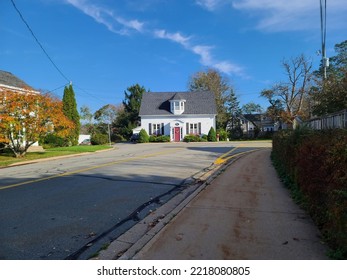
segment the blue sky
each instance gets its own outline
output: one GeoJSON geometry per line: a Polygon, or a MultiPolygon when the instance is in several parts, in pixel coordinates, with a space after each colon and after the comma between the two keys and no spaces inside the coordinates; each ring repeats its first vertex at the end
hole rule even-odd
{"type": "MultiPolygon", "coordinates": [[[[94,111],[106,104],[119,104],[123,99],[125,90],[130,86],[137,83],[152,91],[186,91],[189,79],[194,73],[205,70],[209,67],[214,68],[221,72],[234,87],[241,105],[253,101],[266,108],[268,102],[259,96],[260,91],[285,78],[280,64],[283,59],[304,54],[313,60],[314,68],[317,68],[321,57],[316,54],[321,45],[319,0],[117,0],[14,0],[15,4],[50,57],[62,73],[58,72],[41,49],[15,10],[10,0],[0,0],[0,69],[11,72],[35,88],[54,92],[57,96],[62,97],[64,85],[71,80],[75,90],[78,106],[87,105],[94,111]]],[[[347,39],[347,0],[327,0],[327,55],[332,57],[334,45],[347,39]]]]}

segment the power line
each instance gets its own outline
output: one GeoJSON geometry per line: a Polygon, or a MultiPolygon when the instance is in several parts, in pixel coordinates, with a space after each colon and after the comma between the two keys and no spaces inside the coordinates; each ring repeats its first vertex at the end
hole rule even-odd
{"type": "Polygon", "coordinates": [[[46,91],[45,90],[44,94],[48,94],[56,91],[63,88],[69,84],[65,84],[61,86],[52,90],[46,91]]]}
{"type": "Polygon", "coordinates": [[[84,89],[75,84],[74,83],[74,87],[78,89],[88,95],[99,101],[102,101],[103,103],[107,102],[106,103],[108,102],[90,93],[84,89]]]}
{"type": "Polygon", "coordinates": [[[22,14],[15,4],[14,0],[10,0],[14,8],[15,9],[26,26],[35,40],[46,56],[55,68],[66,81],[67,79],[67,82],[70,82],[70,79],[67,78],[54,62],[44,48],[38,39],[35,35],[33,31],[27,22],[24,18],[22,14]]]}
{"type": "MultiPolygon", "coordinates": [[[[62,88],[68,85],[69,84],[71,84],[71,80],[65,75],[64,74],[55,63],[49,55],[43,46],[38,39],[26,20],[24,18],[22,14],[16,5],[14,1],[15,0],[10,0],[14,8],[17,12],[21,19],[28,29],[38,45],[52,64],[54,67],[60,74],[68,83],[56,89],[49,91],[45,93],[50,93],[62,88]]],[[[104,103],[104,102],[108,103],[106,101],[90,93],[84,89],[74,84],[75,87],[84,93],[94,98],[95,99],[104,103]]]]}

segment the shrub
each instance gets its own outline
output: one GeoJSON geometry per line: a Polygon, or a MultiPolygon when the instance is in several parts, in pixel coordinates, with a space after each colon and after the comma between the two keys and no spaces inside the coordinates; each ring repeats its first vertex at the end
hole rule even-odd
{"type": "Polygon", "coordinates": [[[209,142],[215,142],[217,141],[215,129],[212,127],[211,127],[208,133],[208,134],[207,138],[209,142]]]}
{"type": "Polygon", "coordinates": [[[166,135],[151,135],[149,138],[149,142],[170,142],[170,136],[166,135]]]}
{"type": "Polygon", "coordinates": [[[183,141],[188,143],[191,142],[201,142],[201,139],[199,135],[198,135],[188,134],[190,135],[186,135],[183,140],[183,141]]]}
{"type": "Polygon", "coordinates": [[[8,148],[6,143],[4,143],[0,142],[0,154],[6,154],[10,152],[12,151],[8,148]]]}
{"type": "Polygon", "coordinates": [[[149,136],[147,132],[145,131],[147,130],[141,129],[140,133],[139,131],[139,136],[138,143],[148,143],[149,141],[149,136]]]}
{"type": "Polygon", "coordinates": [[[111,137],[112,141],[115,142],[123,142],[127,140],[120,134],[113,134],[111,137]]]}
{"type": "Polygon", "coordinates": [[[314,131],[307,129],[299,129],[292,131],[282,131],[275,134],[273,138],[273,147],[272,156],[276,165],[288,176],[288,178],[296,188],[296,192],[300,192],[306,204],[305,206],[324,235],[331,247],[340,253],[340,257],[347,258],[347,130],[336,130],[314,131]]]}
{"type": "Polygon", "coordinates": [[[219,134],[219,141],[227,141],[228,135],[228,133],[223,129],[219,129],[218,131],[217,129],[217,134],[219,134]]]}
{"type": "Polygon", "coordinates": [[[103,145],[109,143],[109,138],[107,134],[96,133],[91,136],[91,144],[94,145],[103,145]]]}
{"type": "Polygon", "coordinates": [[[243,138],[243,132],[241,127],[239,126],[238,126],[234,128],[229,131],[229,138],[234,140],[243,138]]]}
{"type": "Polygon", "coordinates": [[[45,138],[40,139],[39,144],[42,145],[44,149],[51,148],[60,147],[64,147],[71,146],[68,139],[60,137],[54,134],[49,134],[44,137],[45,138]]]}

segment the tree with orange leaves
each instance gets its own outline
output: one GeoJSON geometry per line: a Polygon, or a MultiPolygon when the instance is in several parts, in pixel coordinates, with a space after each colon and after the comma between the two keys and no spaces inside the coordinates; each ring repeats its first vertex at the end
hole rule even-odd
{"type": "Polygon", "coordinates": [[[6,90],[0,92],[0,142],[4,143],[6,147],[10,148],[16,157],[23,157],[27,152],[28,148],[40,139],[48,134],[53,132],[62,137],[68,135],[70,129],[73,129],[74,125],[63,113],[61,101],[49,95],[44,95],[32,93],[15,92],[6,90]]]}

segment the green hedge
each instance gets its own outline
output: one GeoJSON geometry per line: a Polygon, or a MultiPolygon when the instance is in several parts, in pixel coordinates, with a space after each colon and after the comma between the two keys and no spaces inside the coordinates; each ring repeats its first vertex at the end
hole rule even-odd
{"type": "Polygon", "coordinates": [[[186,135],[183,140],[183,141],[188,143],[191,142],[201,142],[202,140],[199,135],[186,135]]]}
{"type": "Polygon", "coordinates": [[[324,235],[329,244],[334,251],[334,258],[347,258],[347,130],[314,131],[306,129],[299,129],[292,131],[282,131],[274,135],[272,157],[276,165],[281,173],[286,175],[286,179],[290,184],[293,191],[309,212],[324,235]]]}
{"type": "Polygon", "coordinates": [[[149,142],[170,142],[170,136],[168,135],[151,135],[149,138],[149,142]]]}
{"type": "Polygon", "coordinates": [[[109,143],[109,138],[107,134],[96,133],[91,136],[91,144],[94,145],[103,145],[109,143]]]}
{"type": "Polygon", "coordinates": [[[60,137],[54,134],[47,134],[46,136],[39,140],[39,144],[45,149],[53,148],[58,147],[64,147],[71,146],[68,139],[60,137]]]}

